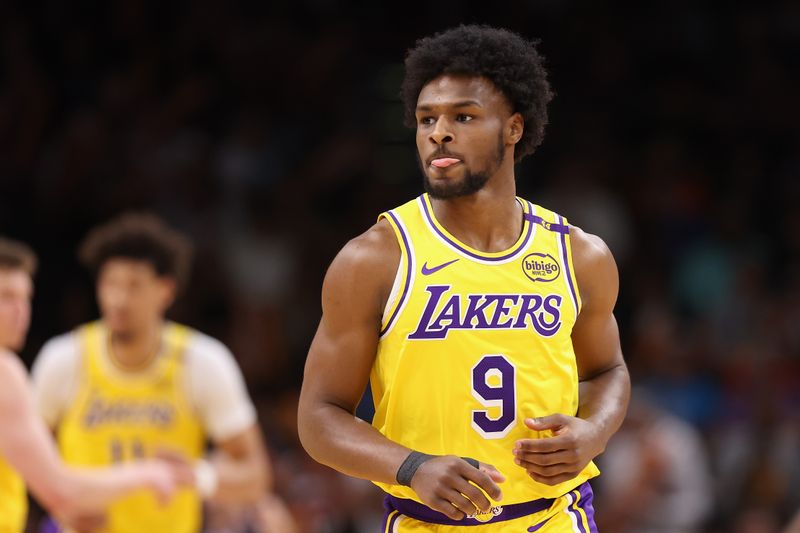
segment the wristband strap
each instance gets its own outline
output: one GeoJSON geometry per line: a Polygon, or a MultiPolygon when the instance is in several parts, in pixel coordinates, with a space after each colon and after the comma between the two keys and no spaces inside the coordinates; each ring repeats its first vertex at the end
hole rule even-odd
{"type": "Polygon", "coordinates": [[[195,486],[202,499],[209,499],[215,494],[218,484],[218,476],[215,468],[210,462],[204,459],[200,459],[194,464],[195,486]]]}
{"type": "Polygon", "coordinates": [[[412,451],[397,470],[396,479],[399,485],[410,486],[410,482],[418,468],[425,462],[436,457],[437,456],[425,454],[417,451],[412,451]]]}
{"type": "Polygon", "coordinates": [[[472,466],[477,469],[479,469],[480,465],[479,461],[473,458],[467,457],[463,457],[461,458],[472,466]]]}

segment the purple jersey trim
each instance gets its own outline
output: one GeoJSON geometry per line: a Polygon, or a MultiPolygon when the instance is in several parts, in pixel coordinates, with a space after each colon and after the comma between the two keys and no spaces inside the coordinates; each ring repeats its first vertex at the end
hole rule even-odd
{"type": "Polygon", "coordinates": [[[585,528],[583,523],[583,519],[580,512],[577,507],[579,502],[581,498],[579,491],[572,491],[570,494],[572,500],[565,510],[570,515],[571,515],[576,522],[577,528],[579,533],[588,533],[585,528]]]}
{"type": "Polygon", "coordinates": [[[40,524],[38,531],[38,533],[60,533],[61,531],[58,525],[53,518],[47,516],[40,524]]]}
{"type": "MultiPolygon", "coordinates": [[[[566,234],[569,233],[569,228],[566,233],[561,233],[560,237],[562,246],[562,256],[564,264],[566,277],[568,281],[568,285],[577,312],[579,312],[579,303],[576,291],[574,286],[569,264],[569,255],[567,249],[566,234]]],[[[558,215],[559,224],[563,225],[564,219],[561,215],[558,215]]]]}
{"type": "Polygon", "coordinates": [[[523,216],[531,222],[539,225],[546,229],[546,230],[556,232],[562,234],[569,234],[569,226],[559,223],[551,223],[545,220],[541,217],[537,215],[527,213],[523,216]]]}
{"type": "Polygon", "coordinates": [[[405,249],[407,261],[407,268],[405,281],[403,290],[391,315],[385,326],[380,331],[379,335],[382,336],[390,329],[394,321],[397,317],[402,306],[403,302],[408,295],[413,271],[413,259],[410,244],[407,236],[397,217],[393,211],[389,211],[385,214],[390,217],[394,223],[394,225],[402,238],[403,245],[405,249]]]}
{"type": "Polygon", "coordinates": [[[400,513],[395,513],[389,520],[390,513],[385,516],[384,522],[385,526],[383,527],[382,531],[386,533],[393,533],[393,529],[398,519],[402,516],[400,513]]]}
{"type": "Polygon", "coordinates": [[[580,505],[579,505],[585,512],[589,528],[589,533],[599,533],[595,523],[593,503],[593,491],[589,483],[585,481],[579,488],[579,492],[581,496],[580,505]]]}
{"type": "Polygon", "coordinates": [[[457,526],[477,526],[510,520],[534,514],[550,508],[554,501],[553,499],[540,499],[522,503],[502,506],[502,512],[487,522],[481,522],[473,518],[466,518],[457,521],[449,518],[445,515],[431,509],[425,505],[414,500],[398,498],[387,494],[385,501],[386,510],[398,510],[401,514],[416,520],[433,524],[457,526]]]}
{"type": "Polygon", "coordinates": [[[598,533],[594,518],[593,497],[593,492],[589,483],[585,482],[570,493],[574,500],[568,505],[566,510],[568,514],[572,515],[576,520],[579,533],[598,533]],[[588,530],[584,523],[583,517],[580,511],[582,509],[586,517],[586,525],[588,525],[588,530]]]}
{"type": "Polygon", "coordinates": [[[531,203],[526,201],[528,205],[528,213],[523,213],[523,219],[528,222],[527,227],[526,234],[517,247],[502,256],[489,256],[478,254],[466,248],[458,242],[452,239],[446,234],[440,230],[435,221],[433,214],[426,201],[424,195],[418,197],[422,211],[430,226],[438,236],[442,238],[445,242],[460,252],[472,258],[484,261],[503,261],[513,257],[527,246],[533,231],[533,225],[530,220],[526,215],[532,211],[531,203]]]}
{"type": "MultiPolygon", "coordinates": [[[[569,493],[573,499],[570,504],[568,504],[564,511],[571,516],[575,517],[578,529],[581,533],[598,533],[594,518],[594,509],[592,504],[593,496],[593,492],[590,483],[587,481],[569,493]],[[589,528],[587,532],[579,509],[584,511],[589,528]]],[[[540,530],[554,516],[550,515],[540,522],[526,529],[530,533],[534,533],[540,530]]]]}

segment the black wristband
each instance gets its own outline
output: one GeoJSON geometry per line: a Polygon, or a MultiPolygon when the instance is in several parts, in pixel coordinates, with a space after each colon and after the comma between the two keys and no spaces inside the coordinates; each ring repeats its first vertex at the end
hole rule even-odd
{"type": "Polygon", "coordinates": [[[409,486],[412,479],[418,468],[425,462],[437,456],[425,454],[417,451],[412,451],[400,466],[397,472],[396,477],[398,484],[402,485],[409,486]]]}
{"type": "Polygon", "coordinates": [[[461,458],[472,466],[477,469],[479,469],[480,465],[479,461],[475,459],[468,457],[463,457],[461,458]]]}

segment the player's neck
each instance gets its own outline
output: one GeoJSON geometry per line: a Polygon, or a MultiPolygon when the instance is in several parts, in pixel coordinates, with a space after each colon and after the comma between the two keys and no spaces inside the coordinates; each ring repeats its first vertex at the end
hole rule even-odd
{"type": "Polygon", "coordinates": [[[128,333],[123,335],[111,333],[108,339],[108,350],[109,356],[114,363],[123,369],[133,371],[145,368],[154,360],[161,347],[161,340],[162,322],[158,321],[151,326],[140,331],[128,333]]]}
{"type": "Polygon", "coordinates": [[[478,250],[485,252],[499,252],[511,247],[518,239],[522,231],[523,211],[517,199],[513,174],[510,179],[497,180],[491,179],[484,188],[474,194],[463,197],[441,200],[432,199],[434,213],[439,223],[460,241],[478,250]]]}

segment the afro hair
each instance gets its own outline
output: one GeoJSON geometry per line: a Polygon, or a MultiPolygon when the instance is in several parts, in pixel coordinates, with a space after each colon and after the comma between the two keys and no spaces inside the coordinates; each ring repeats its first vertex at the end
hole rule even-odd
{"type": "Polygon", "coordinates": [[[518,161],[530,154],[541,144],[548,119],[547,106],[553,96],[543,63],[544,59],[535,48],[539,41],[529,41],[510,31],[482,25],[463,25],[419,40],[408,53],[405,62],[405,77],[402,84],[401,97],[404,107],[405,122],[410,127],[416,127],[415,110],[418,97],[423,87],[432,80],[444,74],[460,74],[484,77],[490,80],[506,97],[513,111],[520,113],[524,121],[524,132],[515,149],[515,160],[518,161]]]}
{"type": "Polygon", "coordinates": [[[158,217],[149,213],[128,212],[92,230],[80,246],[78,253],[80,261],[96,274],[108,260],[119,258],[138,260],[149,263],[159,276],[168,276],[174,278],[179,287],[183,288],[188,280],[192,254],[192,245],[184,235],[169,227],[158,217]]]}

